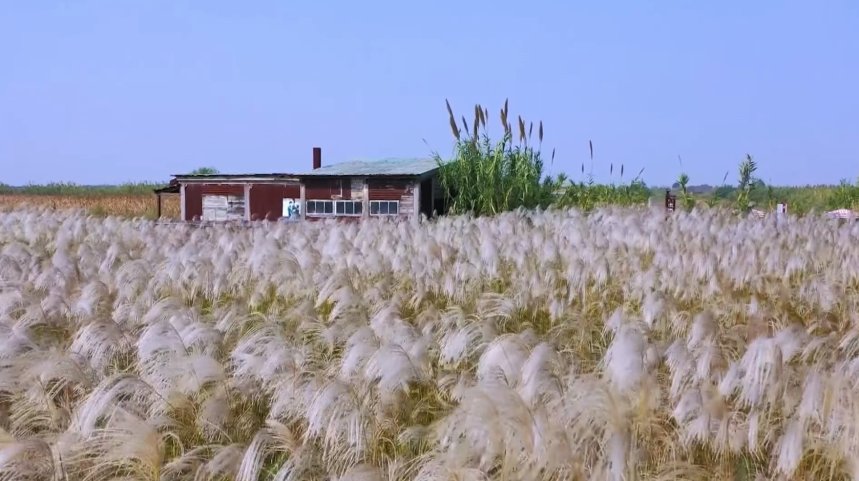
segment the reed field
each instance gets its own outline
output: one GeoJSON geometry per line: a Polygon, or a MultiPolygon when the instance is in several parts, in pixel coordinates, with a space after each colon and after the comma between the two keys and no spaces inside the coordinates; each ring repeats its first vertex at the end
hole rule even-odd
{"type": "MultiPolygon", "coordinates": [[[[81,209],[87,213],[102,216],[116,216],[132,218],[143,217],[154,219],[157,215],[156,200],[154,194],[131,193],[127,194],[100,193],[94,192],[88,192],[69,194],[0,194],[0,210],[9,210],[17,208],[48,208],[59,211],[81,209]]],[[[180,204],[178,195],[164,195],[162,199],[162,217],[173,218],[180,218],[180,204]]]]}
{"type": "Polygon", "coordinates": [[[667,214],[661,209],[599,207],[588,213],[576,209],[518,210],[489,217],[449,216],[418,225],[371,220],[360,223],[259,224],[249,228],[191,227],[32,208],[0,212],[0,480],[338,480],[342,481],[471,480],[859,480],[859,222],[841,223],[814,216],[758,219],[742,218],[717,208],[667,214]]]}

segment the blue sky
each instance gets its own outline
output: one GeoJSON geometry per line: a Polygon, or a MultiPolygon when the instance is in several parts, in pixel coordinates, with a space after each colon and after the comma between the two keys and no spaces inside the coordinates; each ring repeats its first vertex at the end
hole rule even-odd
{"type": "Polygon", "coordinates": [[[493,122],[506,97],[512,113],[545,123],[544,151],[558,151],[550,172],[566,171],[577,179],[583,160],[589,166],[587,140],[594,141],[594,177],[608,181],[609,163],[624,164],[627,177],[644,168],[643,178],[650,184],[670,183],[685,169],[694,184],[735,180],[737,163],[749,152],[758,160],[760,177],[776,184],[833,183],[859,175],[859,2],[845,0],[736,2],[642,1],[569,2],[488,0],[416,2],[390,1],[337,2],[279,1],[33,1],[0,0],[0,183],[54,182],[101,183],[163,179],[208,164],[226,172],[290,172],[310,168],[312,146],[322,146],[323,162],[450,153],[453,145],[444,104],[447,97],[457,113],[471,113],[476,102],[488,107],[493,122]]]}

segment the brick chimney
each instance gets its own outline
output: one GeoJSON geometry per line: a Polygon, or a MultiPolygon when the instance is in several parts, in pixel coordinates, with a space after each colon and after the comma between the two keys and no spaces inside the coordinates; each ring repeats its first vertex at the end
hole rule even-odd
{"type": "Polygon", "coordinates": [[[314,147],[313,150],[313,170],[316,170],[320,168],[322,164],[321,148],[319,147],[314,147]]]}

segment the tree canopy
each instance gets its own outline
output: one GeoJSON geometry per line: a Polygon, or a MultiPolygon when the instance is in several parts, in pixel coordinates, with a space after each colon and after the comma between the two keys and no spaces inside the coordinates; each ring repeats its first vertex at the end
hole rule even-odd
{"type": "Polygon", "coordinates": [[[188,174],[193,175],[208,175],[219,174],[220,172],[219,170],[213,167],[200,167],[195,169],[188,174]]]}

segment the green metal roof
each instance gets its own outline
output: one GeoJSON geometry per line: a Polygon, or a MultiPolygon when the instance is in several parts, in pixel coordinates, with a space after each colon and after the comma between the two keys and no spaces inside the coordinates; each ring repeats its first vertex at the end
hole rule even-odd
{"type": "Polygon", "coordinates": [[[301,173],[300,176],[416,176],[420,176],[436,169],[438,165],[435,159],[383,159],[372,161],[350,161],[322,166],[321,168],[301,173]]]}

